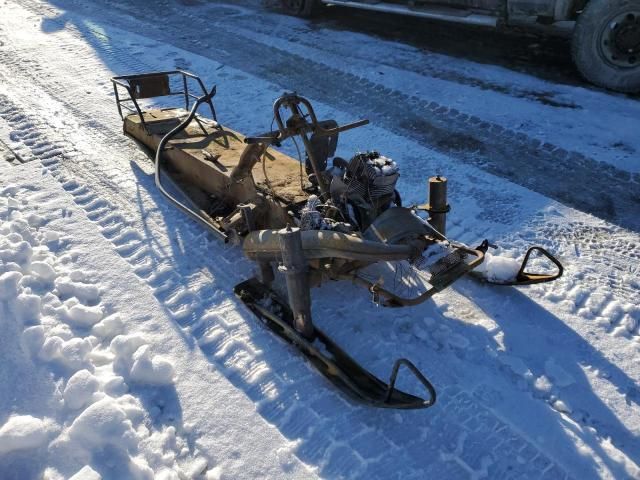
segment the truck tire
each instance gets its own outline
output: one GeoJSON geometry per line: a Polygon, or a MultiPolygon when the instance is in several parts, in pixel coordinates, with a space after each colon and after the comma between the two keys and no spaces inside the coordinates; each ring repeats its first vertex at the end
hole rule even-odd
{"type": "Polygon", "coordinates": [[[283,10],[288,14],[307,18],[313,16],[317,11],[319,7],[319,3],[318,0],[281,0],[283,10]]]}
{"type": "Polygon", "coordinates": [[[586,79],[599,86],[618,91],[627,93],[640,91],[640,0],[590,0],[577,20],[572,41],[572,55],[577,68],[586,79]]]}

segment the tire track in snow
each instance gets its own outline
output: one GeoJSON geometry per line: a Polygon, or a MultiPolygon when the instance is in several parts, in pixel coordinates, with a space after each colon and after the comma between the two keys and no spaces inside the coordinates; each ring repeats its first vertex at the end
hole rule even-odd
{"type": "MultiPolygon", "coordinates": [[[[182,273],[170,259],[156,257],[153,251],[143,245],[142,228],[87,184],[67,176],[64,158],[82,156],[75,146],[57,138],[51,127],[36,123],[29,115],[17,112],[17,105],[0,112],[5,120],[17,119],[14,130],[22,130],[27,143],[20,146],[31,151],[53,174],[132,268],[150,287],[181,327],[191,334],[211,361],[225,372],[227,378],[256,402],[258,411],[287,437],[300,439],[297,454],[303,461],[318,464],[322,474],[331,477],[370,478],[372,474],[420,479],[425,473],[440,477],[475,478],[488,475],[497,477],[516,469],[520,472],[529,472],[528,476],[550,479],[569,478],[562,468],[490,411],[479,405],[466,393],[455,387],[447,387],[440,393],[440,415],[427,413],[425,425],[399,426],[392,417],[379,420],[379,429],[371,429],[368,409],[347,404],[326,386],[289,347],[273,347],[279,341],[268,339],[269,356],[249,340],[254,335],[234,303],[222,295],[210,300],[210,290],[206,284],[194,292],[186,283],[182,273]],[[496,443],[491,453],[478,454],[477,443],[481,438],[494,438],[496,443]],[[348,443],[340,427],[346,424],[351,428],[348,443]],[[429,456],[433,462],[425,468],[420,462],[429,456]],[[272,371],[270,364],[278,365],[279,374],[272,371]],[[393,452],[394,462],[387,462],[389,452],[393,452]],[[309,396],[308,391],[318,392],[309,396]]],[[[204,237],[194,225],[178,219],[175,230],[184,233],[184,244],[196,244],[204,237]]],[[[226,265],[208,266],[217,279],[225,280],[224,271],[241,260],[236,253],[226,265]]],[[[216,256],[222,258],[233,251],[208,246],[197,258],[216,256]]],[[[10,98],[4,98],[5,105],[11,105],[10,98]]]]}
{"type": "MultiPolygon", "coordinates": [[[[173,27],[175,45],[230,65],[261,78],[301,92],[338,108],[350,111],[359,110],[364,116],[391,131],[421,143],[432,145],[435,150],[535,191],[558,201],[635,230],[640,230],[640,221],[636,214],[640,200],[640,174],[631,174],[581,154],[568,151],[474,116],[465,114],[456,109],[401,92],[318,61],[309,59],[239,35],[222,21],[215,22],[215,27],[225,31],[225,35],[219,35],[211,52],[203,52],[201,33],[211,28],[210,14],[215,19],[217,6],[205,7],[206,14],[190,17],[190,28],[185,32],[153,15],[167,15],[165,10],[148,12],[117,3],[111,6],[128,16],[118,18],[118,23],[139,31],[139,22],[145,22],[145,35],[162,41],[173,27]],[[572,178],[576,184],[589,185],[589,189],[566,190],[566,178],[572,178]],[[323,82],[309,81],[321,77],[323,82]],[[257,63],[255,58],[268,59],[257,63]]],[[[182,15],[178,5],[169,2],[166,9],[177,19],[182,15]]],[[[79,2],[61,0],[59,4],[70,5],[90,16],[79,2]]]]}
{"type": "MultiPolygon", "coordinates": [[[[95,61],[87,47],[71,43],[67,44],[63,44],[59,47],[86,58],[88,62],[78,62],[81,66],[74,76],[65,76],[64,81],[48,77],[45,84],[36,74],[31,76],[32,81],[51,94],[73,112],[74,118],[83,118],[85,123],[94,126],[96,131],[111,142],[115,140],[123,147],[127,141],[121,139],[119,130],[96,120],[87,113],[89,104],[98,104],[107,109],[113,110],[111,102],[109,98],[91,96],[78,98],[76,91],[82,91],[87,82],[85,72],[92,74],[99,70],[98,65],[92,65],[91,60],[95,61]]],[[[580,301],[587,302],[590,296],[600,290],[595,286],[604,284],[609,288],[623,285],[621,289],[616,289],[616,301],[631,304],[635,304],[636,290],[624,286],[626,280],[620,278],[628,269],[628,257],[623,253],[619,253],[619,248],[631,253],[637,248],[633,236],[618,228],[613,228],[611,237],[600,237],[602,250],[616,252],[607,260],[616,272],[613,277],[602,278],[599,273],[594,272],[580,291],[578,296],[580,301]]],[[[155,65],[134,58],[125,48],[117,46],[117,42],[95,24],[87,23],[85,27],[97,40],[112,64],[121,64],[129,71],[147,71],[157,69],[155,65]]],[[[550,238],[560,252],[565,251],[569,254],[573,253],[574,242],[568,239],[568,245],[563,245],[557,240],[569,238],[560,231],[558,235],[536,235],[546,247],[550,238]]],[[[483,195],[482,200],[492,216],[505,210],[498,205],[491,207],[492,199],[490,195],[483,195]]],[[[486,236],[488,232],[464,229],[463,233],[473,241],[486,236]]],[[[637,313],[632,312],[631,319],[627,323],[632,334],[637,330],[631,322],[640,323],[637,313]]],[[[55,19],[53,23],[57,24],[60,28],[65,27],[65,20],[55,19]]],[[[541,229],[544,233],[551,228],[536,224],[535,229],[541,229]]],[[[451,229],[452,236],[460,236],[454,225],[451,229]]],[[[47,8],[48,15],[55,16],[56,9],[47,8]]],[[[13,61],[16,66],[20,63],[21,59],[16,55],[13,61]]],[[[527,242],[518,242],[526,248],[527,242]]],[[[75,64],[68,67],[74,69],[78,68],[75,64]]],[[[81,36],[80,32],[75,31],[75,35],[81,36]]],[[[603,310],[607,310],[607,305],[603,305],[603,310]]]]}
{"type": "MultiPolygon", "coordinates": [[[[98,66],[88,62],[80,62],[80,70],[70,78],[66,76],[64,80],[57,81],[53,78],[48,78],[46,82],[42,82],[38,76],[31,76],[32,80],[40,84],[41,88],[50,92],[68,108],[72,110],[75,118],[84,118],[83,123],[92,124],[99,135],[104,132],[103,136],[113,142],[114,138],[122,145],[126,145],[126,140],[122,140],[118,130],[102,123],[98,123],[87,111],[86,104],[94,104],[98,103],[106,109],[113,110],[111,103],[102,97],[96,98],[92,96],[85,98],[77,98],[76,91],[83,91],[85,72],[95,72],[98,66]]],[[[110,59],[110,63],[119,63],[129,71],[146,71],[155,69],[154,65],[146,63],[138,58],[134,60],[131,54],[124,48],[117,47],[117,42],[96,25],[89,23],[84,27],[99,40],[100,48],[105,49],[105,53],[110,59]]],[[[619,229],[614,229],[611,239],[611,244],[604,244],[604,250],[616,251],[611,247],[622,247],[626,251],[633,251],[635,244],[631,235],[626,235],[624,231],[619,229]]],[[[614,262],[617,271],[624,271],[628,259],[624,255],[618,254],[608,260],[614,262]]],[[[634,303],[635,292],[622,288],[623,302],[634,303]]],[[[74,44],[64,44],[60,47],[79,55],[79,47],[74,44]]],[[[481,238],[487,232],[476,232],[475,238],[481,238]]],[[[485,203],[492,201],[486,194],[481,201],[485,203]]],[[[13,59],[16,66],[21,61],[18,55],[13,59]]],[[[61,28],[66,24],[61,20],[52,20],[58,23],[61,28]]],[[[599,278],[596,282],[608,284],[606,279],[599,278]]],[[[74,70],[78,68],[75,64],[68,67],[74,70]]],[[[91,57],[90,52],[85,52],[87,59],[91,57]]],[[[48,14],[53,15],[54,10],[48,9],[48,14]]],[[[589,284],[585,290],[594,290],[589,284]]],[[[501,211],[498,207],[489,210],[501,211]]],[[[538,236],[544,240],[544,235],[538,236]]],[[[555,238],[549,235],[545,238],[555,238]]]]}
{"type": "MultiPolygon", "coordinates": [[[[173,299],[180,298],[180,291],[176,289],[175,284],[169,285],[169,282],[160,282],[163,288],[162,292],[167,291],[171,292],[171,297],[167,297],[173,299]]],[[[122,218],[105,217],[104,222],[106,225],[116,231],[120,229],[116,226],[122,221],[122,218]]],[[[130,257],[137,267],[148,259],[143,255],[132,255],[130,257]]],[[[97,219],[101,219],[104,212],[101,211],[99,214],[94,212],[92,213],[97,219]]],[[[234,343],[232,342],[226,342],[223,347],[228,347],[234,343]]],[[[187,307],[179,311],[183,313],[189,311],[187,307]]],[[[126,246],[127,251],[131,250],[132,247],[126,246]]],[[[238,355],[237,358],[244,357],[243,355],[238,355]]],[[[44,156],[48,154],[47,152],[43,152],[44,156]]],[[[174,307],[177,302],[173,302],[174,307]]],[[[76,115],[75,110],[72,114],[76,115]]],[[[126,245],[125,241],[122,245],[126,245]]],[[[181,305],[185,305],[183,301],[181,305]]]]}
{"type": "Polygon", "coordinates": [[[573,311],[587,321],[594,322],[612,335],[640,342],[640,307],[636,299],[640,290],[640,251],[637,238],[629,232],[613,225],[601,224],[589,224],[579,219],[569,222],[564,221],[552,222],[537,219],[532,222],[532,228],[543,238],[553,238],[574,250],[576,256],[582,259],[585,269],[561,280],[562,288],[547,288],[544,297],[554,302],[568,301],[573,303],[573,311]],[[603,275],[601,271],[608,271],[608,275],[603,275]]]}
{"type": "MultiPolygon", "coordinates": [[[[611,304],[603,305],[601,312],[582,311],[588,318],[594,313],[600,317],[600,322],[605,329],[619,336],[637,337],[638,312],[628,307],[633,304],[636,293],[632,288],[622,288],[616,291],[616,300],[612,299],[611,304]],[[621,316],[616,313],[610,320],[610,327],[599,313],[604,312],[610,312],[620,301],[624,302],[622,308],[628,310],[621,316]]],[[[78,107],[71,103],[68,95],[69,91],[81,90],[85,84],[82,80],[85,72],[92,72],[96,69],[89,63],[83,66],[72,79],[70,88],[68,77],[63,81],[57,82],[47,78],[48,84],[41,83],[41,87],[53,92],[55,96],[65,103],[67,107],[72,109],[75,117],[80,118],[85,117],[85,123],[91,123],[106,132],[117,135],[116,130],[102,123],[98,123],[88,115],[83,107],[87,100],[91,103],[95,103],[95,97],[81,101],[78,107]]],[[[132,64],[131,55],[121,48],[116,47],[117,43],[106,33],[97,26],[89,23],[85,27],[97,40],[107,56],[114,62],[126,64],[128,71],[144,71],[153,70],[155,66],[144,63],[138,60],[132,64]]],[[[601,283],[614,287],[622,283],[616,274],[613,278],[598,278],[600,274],[595,274],[595,278],[585,286],[575,288],[572,296],[568,299],[576,299],[590,305],[595,302],[589,302],[589,297],[598,290],[593,288],[590,283],[596,284],[601,283]]],[[[602,245],[604,250],[612,250],[612,246],[624,246],[627,251],[633,251],[635,245],[632,237],[625,235],[624,231],[616,229],[618,234],[612,237],[610,242],[602,245]]],[[[617,272],[624,272],[628,269],[627,265],[627,258],[623,255],[616,255],[608,259],[617,272]]],[[[61,48],[78,54],[78,45],[61,45],[61,48]]],[[[474,239],[483,237],[487,232],[476,232],[474,239]]],[[[549,238],[556,238],[552,235],[539,237],[544,241],[549,238]]],[[[54,20],[60,27],[64,26],[63,20],[54,20]]],[[[559,301],[564,299],[556,296],[551,296],[553,301],[559,301]]],[[[109,108],[106,101],[99,98],[99,102],[109,108]]],[[[39,77],[33,76],[34,81],[39,82],[39,77]]],[[[576,311],[581,308],[578,304],[576,311]]],[[[496,212],[502,209],[496,208],[496,212]]],[[[558,238],[564,238],[561,234],[558,238]]],[[[595,298],[600,296],[596,293],[595,298]]]]}

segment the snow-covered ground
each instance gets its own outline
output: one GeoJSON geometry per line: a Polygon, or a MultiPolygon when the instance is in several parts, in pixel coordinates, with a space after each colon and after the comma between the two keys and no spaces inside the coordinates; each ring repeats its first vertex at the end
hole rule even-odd
{"type": "Polygon", "coordinates": [[[639,101],[595,90],[556,84],[495,67],[429,53],[361,34],[317,29],[314,24],[246,6],[209,2],[161,2],[159,7],[125,1],[0,0],[0,152],[12,162],[0,162],[0,478],[234,478],[640,478],[639,253],[639,101]],[[444,172],[451,181],[449,236],[471,244],[487,237],[500,246],[500,253],[515,258],[534,242],[558,253],[568,271],[554,284],[517,289],[488,287],[465,279],[420,307],[391,311],[375,307],[366,293],[346,284],[328,284],[313,292],[313,314],[320,326],[373,372],[385,378],[395,357],[408,357],[434,381],[440,397],[435,407],[419,412],[385,412],[355,404],[339,395],[288,346],[272,337],[232,295],[232,286],[251,275],[252,267],[238,249],[222,245],[163,201],[153,185],[151,162],[121,131],[109,80],[114,74],[185,67],[218,86],[218,118],[236,130],[253,133],[268,129],[271,101],[286,89],[309,95],[321,116],[345,122],[367,115],[374,124],[341,136],[342,157],[372,147],[395,159],[401,167],[400,188],[408,202],[423,203],[425,177],[444,172]],[[490,92],[456,80],[464,75],[502,86],[490,92]],[[542,92],[554,102],[541,103],[525,92],[542,92]]]}
{"type": "Polygon", "coordinates": [[[107,478],[155,478],[205,478],[270,477],[307,477],[311,475],[292,454],[292,445],[258,416],[252,403],[215,370],[211,369],[202,352],[178,329],[145,286],[60,185],[47,171],[35,162],[4,174],[0,183],[0,253],[1,263],[0,285],[3,370],[2,377],[0,448],[2,478],[36,478],[44,471],[45,478],[69,478],[77,472],[100,472],[107,478]],[[226,444],[224,457],[210,454],[226,444]]]}

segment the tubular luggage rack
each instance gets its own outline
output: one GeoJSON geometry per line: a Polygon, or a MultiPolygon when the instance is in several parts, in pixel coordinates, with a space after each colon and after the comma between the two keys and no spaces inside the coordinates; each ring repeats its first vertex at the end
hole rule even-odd
{"type": "MultiPolygon", "coordinates": [[[[116,102],[120,116],[124,120],[122,108],[137,113],[146,133],[150,135],[151,133],[145,121],[143,112],[137,100],[155,97],[170,96],[183,96],[185,103],[184,109],[188,112],[190,108],[190,99],[197,99],[208,94],[200,77],[182,70],[136,74],[113,77],[112,80],[116,102]],[[189,92],[189,79],[196,81],[202,92],[201,96],[189,92]],[[181,77],[182,89],[177,91],[171,90],[171,78],[181,77]],[[128,94],[129,98],[120,98],[119,87],[124,88],[128,94]],[[133,103],[132,107],[129,102],[133,103]]],[[[213,120],[217,122],[217,117],[211,98],[206,101],[210,108],[213,120]]]]}

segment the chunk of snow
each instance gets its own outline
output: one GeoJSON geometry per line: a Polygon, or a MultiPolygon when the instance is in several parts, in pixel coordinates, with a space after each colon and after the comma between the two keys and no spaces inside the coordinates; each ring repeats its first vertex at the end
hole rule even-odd
{"type": "Polygon", "coordinates": [[[601,315],[608,320],[609,323],[614,323],[618,321],[623,316],[624,312],[622,307],[619,302],[614,300],[609,302],[606,306],[602,311],[601,315]]]}
{"type": "MultiPolygon", "coordinates": [[[[20,241],[16,242],[11,242],[11,244],[2,248],[0,248],[0,259],[6,262],[14,262],[21,265],[24,265],[30,261],[33,251],[31,245],[25,241],[20,241]]],[[[19,238],[20,236],[16,234],[12,234],[6,237],[9,241],[13,235],[19,238]]]]}
{"type": "Polygon", "coordinates": [[[43,296],[41,298],[42,302],[41,303],[45,305],[49,305],[53,307],[58,307],[63,304],[62,303],[59,298],[59,297],[52,293],[52,292],[48,292],[43,296]]]}
{"type": "Polygon", "coordinates": [[[571,385],[575,383],[574,377],[569,374],[566,370],[556,363],[553,358],[549,358],[545,363],[545,370],[546,374],[554,380],[555,385],[561,387],[565,387],[571,385]]]}
{"type": "Polygon", "coordinates": [[[212,469],[208,471],[207,471],[205,476],[206,480],[221,480],[222,478],[223,472],[220,466],[217,466],[212,469]]]}
{"type": "Polygon", "coordinates": [[[137,457],[133,457],[135,458],[131,458],[128,466],[129,470],[129,478],[132,480],[154,480],[154,473],[147,463],[145,459],[137,457]]]}
{"type": "Polygon", "coordinates": [[[21,337],[22,341],[23,348],[32,355],[37,354],[41,349],[44,343],[45,338],[43,325],[36,325],[28,328],[24,330],[21,337]]]}
{"type": "Polygon", "coordinates": [[[57,275],[53,267],[49,264],[43,261],[36,261],[31,263],[30,271],[39,278],[45,281],[49,282],[54,281],[57,275]]]}
{"type": "Polygon", "coordinates": [[[545,393],[549,393],[553,387],[553,385],[546,376],[542,375],[536,379],[534,383],[534,388],[539,391],[545,393]]]}
{"type": "Polygon", "coordinates": [[[42,226],[45,222],[45,218],[37,214],[32,213],[27,216],[26,219],[28,223],[31,227],[38,227],[42,226]]]}
{"type": "MultiPolygon", "coordinates": [[[[60,338],[65,341],[69,340],[75,337],[75,335],[67,324],[57,323],[51,328],[48,332],[50,336],[56,336],[60,338]]],[[[56,320],[51,320],[54,321],[56,320]]]]}
{"type": "Polygon", "coordinates": [[[70,439],[80,448],[100,448],[110,445],[119,449],[128,450],[136,446],[136,434],[129,419],[113,398],[107,397],[92,404],[77,417],[69,428],[68,434],[70,439]]]}
{"type": "Polygon", "coordinates": [[[140,347],[134,354],[133,357],[134,362],[130,372],[130,377],[134,382],[156,385],[173,384],[174,371],[174,367],[172,363],[160,356],[153,356],[152,358],[148,345],[140,347]]]}
{"type": "Polygon", "coordinates": [[[22,293],[18,295],[14,304],[14,311],[18,320],[19,320],[23,323],[38,323],[40,318],[41,300],[39,296],[31,294],[22,293]]]}
{"type": "Polygon", "coordinates": [[[102,480],[102,476],[97,472],[87,465],[80,470],[68,479],[71,480],[102,480]]]}
{"type": "Polygon", "coordinates": [[[486,252],[484,262],[474,270],[489,281],[498,282],[506,282],[513,281],[516,277],[521,265],[519,261],[508,257],[498,256],[486,252]]]}
{"type": "Polygon", "coordinates": [[[98,323],[94,325],[91,331],[93,335],[103,339],[109,339],[121,333],[124,329],[124,323],[121,318],[118,314],[113,314],[103,319],[98,323]]]}
{"type": "Polygon", "coordinates": [[[4,263],[0,262],[0,273],[10,272],[11,271],[20,272],[22,271],[21,266],[14,262],[8,262],[4,263]]]}
{"type": "Polygon", "coordinates": [[[572,409],[571,408],[567,403],[563,401],[558,399],[558,400],[553,401],[552,406],[555,410],[559,412],[568,414],[572,413],[572,409]]]}
{"type": "Polygon", "coordinates": [[[20,291],[19,283],[23,276],[21,273],[13,271],[0,275],[0,300],[7,300],[12,299],[17,297],[20,291]]]}
{"type": "Polygon", "coordinates": [[[113,363],[113,370],[121,375],[128,376],[133,362],[133,355],[136,350],[146,343],[140,335],[118,335],[112,340],[109,347],[116,357],[113,363]]]}
{"type": "Polygon", "coordinates": [[[39,358],[45,361],[50,361],[60,357],[61,353],[61,349],[64,342],[60,337],[56,336],[50,336],[45,340],[41,349],[39,353],[39,358]]]}
{"type": "Polygon", "coordinates": [[[624,325],[617,325],[619,326],[615,327],[611,333],[612,336],[617,337],[627,337],[627,339],[630,335],[630,333],[624,325]]]}
{"type": "Polygon", "coordinates": [[[133,354],[137,349],[146,343],[143,337],[139,335],[118,335],[111,341],[110,346],[111,351],[116,355],[116,362],[130,361],[133,354]]]}
{"type": "Polygon", "coordinates": [[[189,478],[196,478],[204,473],[208,465],[208,461],[203,457],[198,457],[189,465],[185,472],[189,478]]]}
{"type": "Polygon", "coordinates": [[[70,281],[70,278],[60,277],[55,280],[55,285],[60,295],[68,297],[69,296],[74,296],[86,303],[98,301],[100,296],[99,288],[95,285],[70,281]]]}
{"type": "Polygon", "coordinates": [[[626,314],[623,318],[621,322],[622,326],[630,333],[634,331],[638,326],[638,321],[629,314],[626,314]]]}
{"type": "Polygon", "coordinates": [[[44,241],[48,243],[55,243],[59,241],[60,240],[60,236],[57,232],[48,230],[44,234],[44,241]]]}
{"type": "Polygon", "coordinates": [[[144,421],[146,411],[138,398],[134,396],[129,394],[121,395],[117,400],[119,406],[125,413],[130,420],[134,423],[139,423],[144,421]]]}
{"type": "Polygon", "coordinates": [[[90,307],[80,304],[76,304],[67,310],[67,317],[70,322],[78,326],[87,327],[92,326],[99,322],[103,318],[104,312],[101,306],[90,307]]]}
{"type": "Polygon", "coordinates": [[[0,429],[0,455],[17,450],[32,449],[42,446],[47,440],[47,427],[44,420],[28,415],[22,416],[12,416],[0,429]]]}
{"type": "Polygon", "coordinates": [[[115,397],[124,395],[128,391],[128,387],[124,380],[123,376],[114,376],[107,379],[102,378],[101,380],[103,383],[103,389],[105,393],[111,396],[115,397]]]}
{"type": "Polygon", "coordinates": [[[68,381],[63,393],[65,404],[68,408],[74,410],[79,409],[89,404],[94,394],[99,389],[99,381],[92,373],[85,369],[83,369],[75,373],[68,381]]]}
{"type": "Polygon", "coordinates": [[[89,339],[83,338],[85,339],[74,337],[62,344],[60,351],[60,358],[63,364],[73,369],[80,369],[88,363],[87,358],[92,348],[92,346],[89,339]]]}
{"type": "Polygon", "coordinates": [[[68,276],[72,282],[87,282],[88,278],[84,271],[78,270],[73,270],[68,273],[68,276]]]}
{"type": "Polygon", "coordinates": [[[181,478],[179,474],[173,470],[168,468],[164,468],[158,472],[156,472],[155,476],[155,480],[181,480],[181,478]]]}

